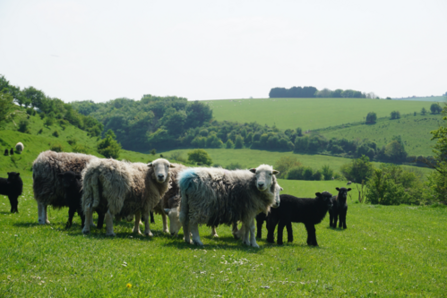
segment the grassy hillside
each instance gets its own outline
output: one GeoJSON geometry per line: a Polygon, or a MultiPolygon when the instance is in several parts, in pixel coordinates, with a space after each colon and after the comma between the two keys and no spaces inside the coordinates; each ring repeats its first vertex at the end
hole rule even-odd
{"type": "MultiPolygon", "coordinates": [[[[218,226],[219,239],[209,237],[210,229],[204,226],[199,229],[205,247],[201,249],[184,243],[182,231],[178,239],[162,234],[161,218],[157,216],[151,228],[154,233],[153,239],[131,234],[132,224],[125,222],[115,223],[117,237],[109,238],[94,229],[89,237],[82,235],[77,215],[72,229],[64,230],[68,209],[57,210],[49,209],[50,226],[37,225],[37,207],[32,195],[31,178],[26,178],[24,194],[19,201],[19,214],[9,214],[9,201],[0,195],[0,226],[2,237],[0,244],[0,291],[2,297],[201,297],[257,297],[261,296],[364,297],[368,296],[387,297],[411,296],[440,297],[445,296],[447,280],[447,253],[445,221],[447,208],[395,206],[391,207],[356,204],[350,201],[347,219],[348,230],[329,230],[327,217],[316,228],[317,237],[320,247],[309,247],[305,244],[306,234],[303,224],[293,224],[295,242],[281,246],[265,242],[266,229],[262,240],[258,240],[261,249],[248,248],[232,238],[230,228],[225,226],[218,226]]],[[[335,186],[334,182],[302,182],[280,181],[286,192],[298,196],[311,196],[315,191],[328,190],[335,186]]]]}
{"type": "Polygon", "coordinates": [[[242,123],[257,122],[261,124],[273,125],[274,123],[280,129],[293,129],[300,127],[304,130],[323,128],[348,123],[363,121],[368,112],[375,112],[379,118],[389,116],[392,111],[397,110],[402,114],[417,112],[419,113],[424,106],[429,112],[431,103],[429,102],[406,101],[366,99],[338,98],[271,98],[266,99],[211,100],[207,102],[212,109],[214,118],[219,121],[234,121],[242,123]]]}
{"type": "Polygon", "coordinates": [[[426,115],[406,115],[400,119],[396,120],[383,119],[379,119],[375,125],[357,124],[351,126],[341,127],[334,127],[321,130],[319,132],[329,139],[334,137],[339,139],[344,138],[350,140],[367,138],[377,143],[379,147],[385,146],[391,141],[393,136],[401,135],[405,145],[405,149],[409,155],[413,155],[417,156],[422,155],[424,156],[433,155],[432,148],[436,141],[430,141],[431,137],[430,131],[437,129],[443,122],[441,115],[426,115]]]}
{"type": "MultiPolygon", "coordinates": [[[[213,164],[225,167],[233,163],[238,163],[243,168],[256,167],[261,164],[267,164],[274,165],[277,160],[283,156],[294,156],[305,166],[309,166],[315,169],[319,169],[324,165],[329,165],[330,167],[338,172],[341,165],[352,161],[351,159],[331,156],[319,155],[297,154],[290,152],[275,152],[263,150],[243,149],[206,149],[213,161],[213,164]]],[[[194,149],[179,149],[177,150],[166,151],[162,153],[165,157],[169,158],[173,155],[179,154],[186,159],[188,158],[187,153],[194,149]]],[[[424,175],[431,173],[432,169],[418,167],[404,166],[405,167],[417,171],[421,171],[424,175]]],[[[373,162],[376,167],[380,163],[373,162]]]]}

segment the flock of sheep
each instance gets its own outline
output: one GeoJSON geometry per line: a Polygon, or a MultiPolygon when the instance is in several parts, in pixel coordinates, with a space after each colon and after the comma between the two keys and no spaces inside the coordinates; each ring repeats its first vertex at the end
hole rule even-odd
{"type": "MultiPolygon", "coordinates": [[[[244,244],[257,247],[255,232],[255,218],[258,226],[257,236],[261,237],[263,221],[267,221],[267,242],[274,242],[274,230],[278,224],[278,244],[282,244],[283,227],[287,228],[289,242],[293,241],[291,222],[303,222],[308,232],[307,245],[317,245],[314,225],[320,223],[328,211],[331,213],[331,226],[336,227],[337,218],[340,214],[340,227],[346,228],[346,196],[350,189],[340,188],[337,197],[327,192],[317,193],[315,199],[299,198],[289,195],[280,195],[281,188],[278,184],[275,175],[280,173],[267,164],[248,170],[228,170],[220,168],[187,168],[180,164],[170,163],[167,159],[159,158],[147,164],[97,158],[86,154],[46,151],[41,153],[33,163],[33,189],[38,208],[38,220],[40,224],[48,224],[47,206],[55,208],[69,207],[69,216],[66,228],[70,227],[76,211],[82,219],[82,232],[87,235],[93,225],[93,211],[98,214],[97,228],[102,229],[104,221],[106,226],[106,235],[114,236],[113,220],[121,220],[134,221],[133,233],[141,234],[139,222],[144,221],[144,235],[151,236],[150,219],[153,211],[163,216],[163,232],[176,236],[182,227],[185,242],[202,246],[198,226],[204,224],[211,227],[213,236],[217,236],[216,227],[223,224],[232,226],[234,238],[241,239],[244,244]],[[167,216],[170,222],[168,230],[167,216]]],[[[7,195],[6,188],[14,188],[9,177],[0,181],[0,193],[7,195]]],[[[18,212],[16,203],[14,211],[18,212]]],[[[11,176],[19,174],[11,172],[11,176]]],[[[20,195],[22,190],[20,183],[20,195]]]]}

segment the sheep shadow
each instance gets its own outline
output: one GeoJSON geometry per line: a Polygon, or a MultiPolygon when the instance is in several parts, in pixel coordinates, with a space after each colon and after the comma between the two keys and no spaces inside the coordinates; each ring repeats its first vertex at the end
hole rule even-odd
{"type": "Polygon", "coordinates": [[[198,246],[194,244],[189,244],[184,242],[183,237],[177,240],[179,241],[174,241],[162,244],[163,246],[168,247],[173,247],[182,250],[186,250],[184,249],[191,250],[210,250],[212,249],[242,251],[248,253],[257,253],[261,252],[266,248],[260,244],[260,248],[256,248],[249,246],[243,244],[237,240],[233,239],[233,242],[223,243],[206,243],[202,246],[198,246]]]}
{"type": "Polygon", "coordinates": [[[345,229],[337,227],[336,228],[330,227],[326,227],[327,230],[330,230],[338,232],[344,232],[346,230],[348,229],[345,229]]]}
{"type": "Polygon", "coordinates": [[[5,215],[14,214],[8,211],[0,211],[0,214],[5,215]]]}
{"type": "Polygon", "coordinates": [[[37,226],[41,226],[42,225],[37,222],[17,222],[12,224],[14,225],[12,226],[23,228],[28,228],[37,226]]]}

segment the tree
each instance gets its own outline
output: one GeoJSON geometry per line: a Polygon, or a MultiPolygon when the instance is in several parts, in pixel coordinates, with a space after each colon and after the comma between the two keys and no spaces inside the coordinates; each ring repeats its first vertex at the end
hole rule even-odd
{"type": "Polygon", "coordinates": [[[120,156],[119,155],[121,149],[121,145],[116,141],[116,137],[115,133],[111,130],[109,129],[106,133],[104,139],[100,142],[98,144],[97,149],[98,147],[98,152],[108,158],[112,158],[116,159],[120,156]]]}
{"type": "MultiPolygon", "coordinates": [[[[430,165],[437,171],[429,176],[429,181],[430,185],[433,190],[435,199],[442,202],[447,202],[447,126],[445,123],[447,117],[443,117],[444,125],[442,125],[436,130],[431,131],[432,136],[431,140],[436,140],[433,150],[435,162],[430,165]]],[[[447,114],[447,106],[444,106],[443,114],[447,114]]]]}
{"type": "Polygon", "coordinates": [[[211,158],[205,150],[201,149],[197,149],[187,153],[189,162],[194,163],[206,165],[210,165],[212,164],[212,160],[211,158]]]}
{"type": "Polygon", "coordinates": [[[226,149],[230,149],[234,148],[234,144],[231,139],[230,140],[229,138],[225,144],[226,149]]]}
{"type": "Polygon", "coordinates": [[[7,93],[2,91],[0,91],[0,122],[11,119],[13,114],[12,113],[14,106],[13,99],[12,95],[11,95],[7,93]]]}
{"type": "Polygon", "coordinates": [[[331,169],[329,165],[324,165],[321,170],[321,172],[323,176],[324,180],[331,180],[334,175],[334,173],[333,169],[331,169]]]}
{"type": "Polygon", "coordinates": [[[22,120],[19,122],[19,126],[18,131],[25,133],[30,133],[29,124],[30,124],[28,120],[22,120]]]}
{"type": "Polygon", "coordinates": [[[280,172],[278,176],[276,177],[281,178],[286,177],[289,170],[295,167],[299,167],[302,165],[295,156],[284,156],[277,160],[274,165],[274,168],[280,172]]]}
{"type": "Polygon", "coordinates": [[[392,111],[390,117],[391,115],[391,119],[400,119],[400,112],[398,111],[392,111]]]}
{"type": "Polygon", "coordinates": [[[369,157],[362,155],[362,157],[355,159],[350,163],[342,165],[340,169],[341,172],[348,180],[360,183],[363,181],[368,181],[372,174],[373,170],[373,166],[370,161],[369,157]]]}
{"type": "Polygon", "coordinates": [[[212,111],[210,107],[206,104],[201,102],[195,101],[187,106],[186,109],[186,116],[187,114],[186,122],[185,124],[186,128],[194,128],[200,126],[204,123],[212,119],[212,111]]]}
{"type": "Polygon", "coordinates": [[[377,119],[377,116],[375,112],[369,112],[366,117],[366,123],[369,124],[375,124],[377,119]]]}
{"type": "Polygon", "coordinates": [[[238,149],[242,149],[244,144],[244,140],[242,136],[241,135],[237,135],[235,141],[235,147],[233,148],[238,149]]]}
{"type": "Polygon", "coordinates": [[[440,105],[437,103],[433,103],[430,107],[430,109],[432,113],[433,114],[437,114],[441,113],[442,109],[440,105]]]}
{"type": "Polygon", "coordinates": [[[424,106],[421,110],[421,114],[424,115],[428,112],[426,110],[424,106]]]}

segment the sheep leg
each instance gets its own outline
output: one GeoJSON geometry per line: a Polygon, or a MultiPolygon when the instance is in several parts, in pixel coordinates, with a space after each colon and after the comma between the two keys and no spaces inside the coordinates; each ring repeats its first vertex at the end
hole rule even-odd
{"type": "Polygon", "coordinates": [[[145,230],[144,234],[147,236],[148,236],[152,237],[153,235],[150,229],[149,221],[150,217],[150,215],[149,214],[145,214],[144,217],[145,217],[144,221],[145,225],[145,230]]]}
{"type": "Polygon", "coordinates": [[[241,236],[243,244],[249,245],[250,247],[251,243],[249,240],[250,222],[243,222],[240,230],[239,233],[241,236]]]}
{"type": "Polygon", "coordinates": [[[338,215],[339,217],[338,213],[335,213],[334,218],[333,227],[336,228],[337,227],[338,215]]]}
{"type": "Polygon", "coordinates": [[[272,243],[274,243],[274,233],[276,226],[277,225],[279,220],[278,219],[271,216],[269,216],[269,217],[267,220],[267,230],[268,228],[267,242],[272,243]]]}
{"type": "Polygon", "coordinates": [[[150,213],[150,221],[151,223],[155,223],[154,216],[154,214],[151,210],[150,213]]]}
{"type": "Polygon", "coordinates": [[[310,246],[318,246],[316,238],[315,227],[313,224],[305,224],[305,225],[307,232],[308,235],[307,240],[307,244],[310,246]]]}
{"type": "Polygon", "coordinates": [[[90,232],[90,228],[92,221],[93,223],[92,214],[92,207],[87,207],[84,211],[85,220],[83,230],[82,229],[83,234],[89,234],[90,232]]]}
{"type": "Polygon", "coordinates": [[[260,239],[262,238],[262,229],[264,221],[264,218],[258,218],[257,216],[256,220],[257,228],[257,235],[256,237],[260,239]]]}
{"type": "Polygon", "coordinates": [[[255,228],[254,217],[251,222],[249,227],[250,237],[250,243],[252,247],[259,248],[259,246],[256,242],[255,232],[255,228]]]}
{"type": "Polygon", "coordinates": [[[49,206],[45,205],[44,206],[44,211],[45,217],[44,215],[45,221],[46,224],[50,224],[50,220],[49,222],[48,217],[47,207],[49,206]]]}
{"type": "Polygon", "coordinates": [[[67,229],[71,227],[72,226],[72,222],[74,215],[76,211],[76,209],[72,207],[69,207],[68,222],[67,220],[66,226],[65,228],[67,229]]]}
{"type": "Polygon", "coordinates": [[[201,242],[198,228],[198,224],[196,223],[192,223],[190,224],[190,228],[192,235],[192,239],[193,243],[199,246],[203,246],[203,243],[201,242]]]}
{"type": "Polygon", "coordinates": [[[211,237],[217,237],[215,238],[219,237],[216,230],[216,226],[211,226],[211,237]]]}
{"type": "Polygon", "coordinates": [[[282,245],[283,243],[283,232],[285,225],[286,227],[286,222],[282,220],[280,220],[278,224],[277,237],[277,243],[278,245],[282,245]]]}
{"type": "Polygon", "coordinates": [[[192,244],[190,237],[190,230],[191,230],[188,222],[187,221],[185,225],[183,225],[184,237],[185,242],[189,244],[192,244]]]}
{"type": "Polygon", "coordinates": [[[105,213],[101,210],[96,210],[96,211],[98,215],[97,228],[98,229],[102,229],[104,221],[105,213]]]}
{"type": "Polygon", "coordinates": [[[347,208],[341,212],[340,216],[340,220],[339,227],[345,229],[347,228],[346,223],[346,218],[347,208]]]}
{"type": "Polygon", "coordinates": [[[237,221],[235,221],[234,223],[233,221],[232,228],[232,233],[234,238],[238,240],[240,237],[238,232],[237,221]]]}
{"type": "Polygon", "coordinates": [[[293,242],[293,233],[292,226],[291,222],[288,222],[286,225],[287,232],[288,236],[288,241],[289,243],[293,242]]]}
{"type": "Polygon", "coordinates": [[[78,214],[81,218],[81,228],[83,228],[85,224],[85,217],[84,213],[83,213],[81,208],[79,207],[77,211],[78,214]]]}
{"type": "Polygon", "coordinates": [[[140,235],[142,234],[140,230],[139,223],[140,225],[141,215],[139,211],[138,210],[135,214],[135,218],[134,227],[132,231],[132,232],[140,235]]]}
{"type": "Polygon", "coordinates": [[[167,223],[167,216],[165,212],[164,211],[163,209],[161,213],[162,217],[163,225],[163,229],[164,233],[170,234],[169,233],[169,231],[167,223]]]}
{"type": "MultiPolygon", "coordinates": [[[[116,236],[113,230],[113,216],[110,212],[110,210],[109,209],[105,215],[106,229],[106,235],[109,236],[116,236]]],[[[88,226],[87,224],[86,227],[88,226]]]]}
{"type": "Polygon", "coordinates": [[[14,196],[16,195],[9,197],[8,195],[8,197],[10,201],[11,208],[10,212],[13,213],[18,213],[18,196],[14,196]]]}
{"type": "Polygon", "coordinates": [[[38,220],[39,224],[49,224],[50,222],[48,221],[47,214],[47,206],[40,202],[38,204],[38,220]]]}

